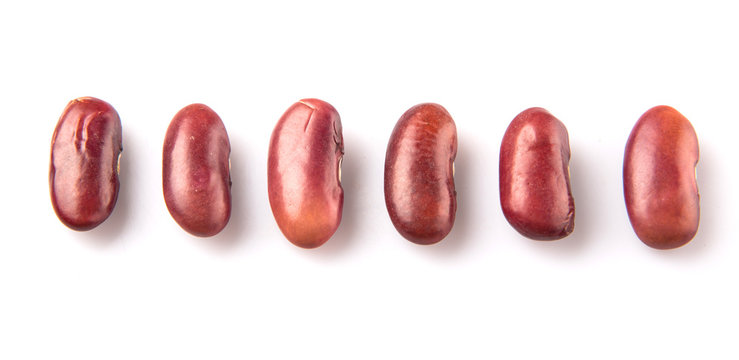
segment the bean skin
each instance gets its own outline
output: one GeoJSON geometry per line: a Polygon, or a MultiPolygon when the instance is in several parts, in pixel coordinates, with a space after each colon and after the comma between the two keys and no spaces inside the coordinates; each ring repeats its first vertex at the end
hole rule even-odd
{"type": "Polygon", "coordinates": [[[696,234],[699,223],[699,195],[695,173],[699,152],[697,136],[690,122],[676,110],[668,106],[657,106],[644,113],[634,127],[626,145],[624,161],[624,193],[627,210],[632,227],[642,242],[655,249],[673,249],[687,244],[696,234]]]}
{"type": "Polygon", "coordinates": [[[398,121],[391,135],[386,154],[384,180],[385,201],[392,223],[400,234],[408,240],[416,244],[427,245],[439,242],[451,231],[455,220],[456,200],[453,165],[457,150],[457,136],[455,124],[451,116],[441,105],[430,103],[415,105],[404,113],[398,121]]]}
{"type": "Polygon", "coordinates": [[[319,247],[329,239],[337,229],[341,221],[343,205],[343,190],[340,183],[340,166],[344,151],[341,120],[335,108],[328,103],[317,99],[303,99],[291,106],[282,116],[275,127],[271,137],[268,158],[268,191],[271,208],[276,221],[284,236],[295,245],[307,249],[319,247]]]}
{"type": "Polygon", "coordinates": [[[119,162],[122,149],[122,130],[120,118],[114,108],[104,101],[90,97],[82,97],[71,101],[65,109],[56,126],[51,143],[51,156],[49,177],[51,201],[54,209],[61,222],[73,230],[82,231],[93,229],[109,217],[115,206],[119,190],[119,162]]]}
{"type": "Polygon", "coordinates": [[[501,207],[506,218],[513,228],[526,237],[537,240],[555,240],[568,236],[574,229],[575,206],[570,187],[569,170],[570,151],[568,133],[564,124],[543,108],[530,108],[517,115],[510,124],[504,136],[501,146],[499,164],[499,178],[501,207]]]}
{"type": "Polygon", "coordinates": [[[193,235],[201,237],[209,237],[217,234],[227,225],[231,213],[230,144],[227,132],[219,116],[207,106],[202,104],[193,104],[185,107],[174,116],[167,130],[163,148],[163,192],[166,205],[172,217],[184,230],[193,235]]]}

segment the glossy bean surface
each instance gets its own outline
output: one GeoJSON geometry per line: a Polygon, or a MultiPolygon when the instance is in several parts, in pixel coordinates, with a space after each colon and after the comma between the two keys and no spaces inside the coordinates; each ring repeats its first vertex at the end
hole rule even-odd
{"type": "Polygon", "coordinates": [[[455,124],[451,116],[441,105],[430,103],[415,105],[404,113],[396,124],[390,138],[386,154],[384,180],[385,201],[392,223],[400,234],[411,242],[424,245],[433,244],[442,240],[451,230],[455,221],[456,203],[453,164],[457,151],[457,136],[455,124]]]}
{"type": "Polygon", "coordinates": [[[193,235],[203,237],[213,236],[218,233],[227,225],[231,213],[230,144],[226,130],[219,116],[207,106],[202,104],[193,104],[185,107],[176,114],[170,123],[166,133],[163,149],[163,192],[166,205],[172,217],[184,230],[193,235]]]}
{"type": "Polygon", "coordinates": [[[304,99],[292,105],[282,116],[274,128],[271,138],[268,157],[268,194],[272,211],[279,228],[289,241],[302,248],[316,248],[325,243],[336,231],[341,221],[343,205],[343,191],[340,181],[340,166],[344,151],[341,120],[335,108],[328,103],[317,99],[304,99]]]}
{"type": "Polygon", "coordinates": [[[499,164],[499,179],[501,207],[506,218],[513,228],[526,237],[537,240],[553,240],[565,237],[573,231],[575,211],[574,200],[571,193],[569,168],[570,152],[568,133],[564,124],[543,108],[530,108],[517,115],[510,124],[504,136],[501,146],[499,164]]]}
{"type": "Polygon", "coordinates": [[[699,195],[696,177],[696,166],[698,161],[699,151],[697,136],[690,122],[676,110],[668,106],[657,106],[644,113],[634,127],[629,137],[625,151],[623,175],[624,181],[624,193],[627,210],[631,224],[638,237],[648,246],[658,249],[671,249],[685,245],[695,236],[699,223],[699,195]]]}
{"type": "Polygon", "coordinates": [[[115,206],[119,190],[119,160],[122,149],[122,131],[120,118],[112,106],[104,101],[90,97],[83,97],[71,101],[66,107],[57,124],[51,140],[51,156],[49,177],[51,201],[56,214],[63,224],[74,230],[83,231],[92,229],[108,218],[115,206]]]}

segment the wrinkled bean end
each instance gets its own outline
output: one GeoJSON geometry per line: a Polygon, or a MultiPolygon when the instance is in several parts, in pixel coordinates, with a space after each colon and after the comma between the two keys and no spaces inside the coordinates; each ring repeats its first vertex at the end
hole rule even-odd
{"type": "Polygon", "coordinates": [[[454,182],[453,165],[457,150],[457,136],[455,123],[450,115],[441,105],[428,103],[414,106],[404,113],[398,121],[391,135],[386,154],[384,180],[385,201],[391,221],[399,233],[408,240],[416,244],[427,245],[437,243],[447,236],[454,224],[456,208],[456,194],[454,182]]]}
{"type": "Polygon", "coordinates": [[[699,223],[699,195],[695,173],[699,152],[697,136],[690,122],[676,110],[668,106],[657,106],[644,113],[634,127],[626,145],[624,161],[624,193],[627,210],[631,224],[640,240],[650,247],[657,249],[673,249],[687,244],[696,234],[699,223]]]}
{"type": "Polygon", "coordinates": [[[184,230],[193,235],[201,237],[208,237],[218,234],[229,222],[231,211],[230,144],[226,130],[219,116],[207,106],[202,104],[191,104],[179,111],[172,120],[166,133],[163,150],[163,192],[166,205],[172,217],[184,230]]]}
{"type": "Polygon", "coordinates": [[[556,240],[567,236],[574,230],[575,206],[571,192],[569,168],[570,152],[568,133],[564,124],[543,108],[530,108],[517,115],[509,126],[502,140],[499,163],[499,178],[501,206],[506,219],[520,234],[535,240],[556,240]]]}
{"type": "Polygon", "coordinates": [[[336,109],[328,103],[317,99],[303,99],[290,107],[279,120],[271,136],[268,158],[268,194],[272,211],[279,228],[287,239],[295,245],[307,249],[319,247],[327,241],[336,231],[341,221],[343,205],[343,191],[340,181],[340,166],[344,151],[341,120],[336,109]]]}
{"type": "Polygon", "coordinates": [[[115,207],[119,190],[119,158],[122,151],[122,130],[119,116],[111,105],[101,100],[90,97],[83,97],[71,101],[66,107],[57,124],[51,142],[51,156],[49,177],[51,201],[55,212],[62,223],[73,230],[82,231],[93,229],[107,219],[115,207]]]}

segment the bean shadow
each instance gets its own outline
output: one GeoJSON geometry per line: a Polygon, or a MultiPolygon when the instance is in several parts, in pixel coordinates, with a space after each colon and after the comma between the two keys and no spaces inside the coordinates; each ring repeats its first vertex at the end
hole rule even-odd
{"type": "Polygon", "coordinates": [[[200,238],[206,245],[222,251],[226,251],[231,249],[238,245],[243,237],[247,227],[249,217],[248,210],[248,193],[247,188],[249,184],[248,176],[254,176],[254,173],[248,174],[246,164],[247,160],[245,156],[246,152],[243,146],[244,142],[237,138],[232,137],[231,142],[230,168],[231,183],[231,215],[228,223],[220,233],[210,238],[200,238]]]}
{"type": "Polygon", "coordinates": [[[716,156],[710,144],[701,144],[701,152],[699,161],[696,168],[696,172],[700,197],[700,217],[698,230],[695,237],[687,244],[677,249],[665,250],[651,249],[656,255],[680,261],[693,261],[701,257],[715,245],[717,241],[730,239],[721,239],[720,223],[716,220],[720,218],[720,210],[722,206],[722,200],[726,198],[721,193],[722,187],[720,183],[723,176],[713,162],[716,156]]]}
{"type": "Polygon", "coordinates": [[[570,160],[570,180],[571,190],[575,203],[575,224],[573,232],[568,236],[559,240],[547,241],[528,240],[531,247],[558,257],[567,258],[581,254],[595,235],[598,220],[601,215],[599,214],[600,206],[604,203],[603,196],[603,186],[605,182],[601,177],[608,176],[599,170],[603,167],[596,163],[597,159],[587,158],[593,152],[576,146],[572,152],[573,155],[570,160]]]}
{"type": "Polygon", "coordinates": [[[345,134],[345,152],[341,167],[341,185],[344,191],[344,197],[343,210],[341,222],[335,234],[322,246],[310,251],[320,256],[333,257],[349,250],[356,242],[356,236],[361,227],[361,219],[366,215],[362,212],[368,208],[361,201],[365,182],[361,179],[366,179],[366,170],[367,160],[362,158],[360,154],[367,154],[372,150],[367,147],[362,138],[349,134],[345,134]]]}
{"type": "Polygon", "coordinates": [[[97,227],[89,231],[80,232],[80,237],[90,244],[103,247],[110,246],[123,234],[132,214],[132,207],[135,200],[134,193],[135,195],[135,181],[134,176],[137,172],[132,166],[138,157],[136,141],[124,128],[122,136],[123,142],[123,150],[120,157],[119,171],[119,191],[116,204],[110,216],[101,224],[97,227]]]}

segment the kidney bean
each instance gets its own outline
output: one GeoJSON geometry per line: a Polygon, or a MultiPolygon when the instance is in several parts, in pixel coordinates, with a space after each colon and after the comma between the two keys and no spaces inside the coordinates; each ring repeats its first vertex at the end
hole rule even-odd
{"type": "Polygon", "coordinates": [[[343,205],[343,190],[340,183],[340,168],[343,152],[342,126],[338,112],[329,103],[316,99],[303,99],[291,106],[282,116],[275,127],[271,137],[268,159],[268,190],[270,204],[276,221],[281,231],[290,242],[302,248],[316,248],[325,243],[335,232],[341,221],[343,205]]]}
{"type": "Polygon", "coordinates": [[[506,130],[501,146],[499,164],[499,179],[501,207],[506,218],[513,228],[526,237],[537,240],[553,240],[565,237],[573,231],[575,211],[574,200],[571,193],[569,168],[570,152],[568,133],[564,124],[544,109],[535,107],[526,110],[517,115],[506,130]]]}
{"type": "Polygon", "coordinates": [[[122,130],[120,118],[114,108],[104,101],[90,97],[81,97],[73,100],[67,105],[56,126],[51,143],[51,156],[49,177],[51,201],[54,209],[61,222],[73,230],[84,231],[94,228],[103,222],[111,213],[116,203],[119,190],[119,162],[122,149],[122,130]]]}
{"type": "Polygon", "coordinates": [[[166,132],[163,149],[163,190],[165,202],[170,213],[176,222],[186,231],[195,236],[206,237],[216,235],[227,225],[231,213],[230,144],[227,132],[220,117],[205,104],[192,104],[183,108],[174,116],[166,132]]]}
{"type": "Polygon", "coordinates": [[[454,224],[456,208],[456,196],[453,165],[457,150],[457,136],[455,124],[450,114],[440,104],[424,103],[412,107],[403,114],[396,124],[390,138],[386,154],[384,181],[385,201],[392,223],[400,234],[408,240],[417,244],[427,245],[439,242],[450,232],[454,224]]]}
{"type": "Polygon", "coordinates": [[[699,195],[695,173],[699,152],[697,136],[690,122],[676,110],[668,106],[657,106],[644,113],[633,128],[626,145],[623,170],[625,203],[631,224],[638,237],[648,246],[658,249],[671,249],[685,245],[695,236],[699,223],[699,195]]]}

